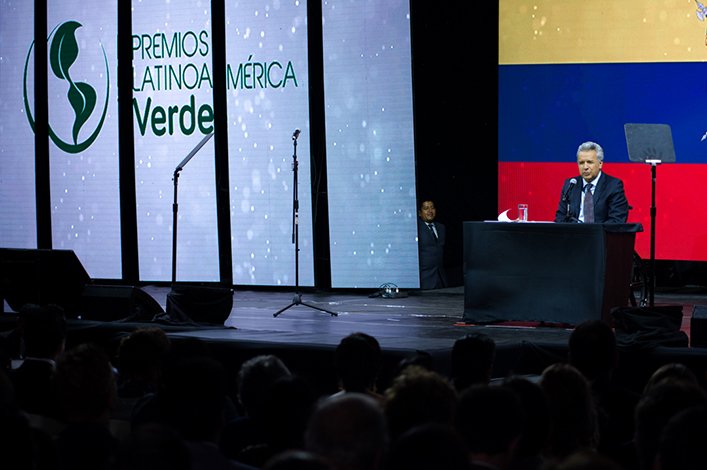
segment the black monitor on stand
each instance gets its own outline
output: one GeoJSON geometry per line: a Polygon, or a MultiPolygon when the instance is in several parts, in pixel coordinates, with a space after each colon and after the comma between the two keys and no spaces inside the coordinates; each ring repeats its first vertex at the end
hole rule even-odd
{"type": "Polygon", "coordinates": [[[649,306],[654,307],[655,285],[655,264],[656,202],[656,187],[657,165],[664,163],[674,163],[676,159],[670,125],[664,124],[652,124],[626,123],[624,127],[629,158],[632,162],[645,163],[651,165],[651,201],[650,216],[651,220],[650,239],[649,304],[649,306]]]}

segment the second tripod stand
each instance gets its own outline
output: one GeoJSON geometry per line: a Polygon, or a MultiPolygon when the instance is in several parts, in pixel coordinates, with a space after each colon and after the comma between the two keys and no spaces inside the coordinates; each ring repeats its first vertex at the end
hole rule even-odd
{"type": "Polygon", "coordinates": [[[300,129],[296,129],[292,135],[293,145],[293,211],[292,218],[293,224],[292,241],[295,246],[295,291],[293,301],[272,315],[276,317],[287,309],[297,305],[302,305],[328,313],[332,316],[338,316],[338,314],[330,310],[306,303],[301,300],[301,295],[299,291],[299,250],[298,239],[299,211],[298,188],[298,173],[297,148],[297,140],[300,134],[300,129]]]}

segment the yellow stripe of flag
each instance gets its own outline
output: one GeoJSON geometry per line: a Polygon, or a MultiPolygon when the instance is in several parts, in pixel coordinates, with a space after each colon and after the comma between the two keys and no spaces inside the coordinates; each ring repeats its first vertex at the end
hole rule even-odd
{"type": "Polygon", "coordinates": [[[692,0],[499,0],[499,64],[596,63],[661,62],[695,62],[707,60],[707,0],[703,3],[692,0]]]}

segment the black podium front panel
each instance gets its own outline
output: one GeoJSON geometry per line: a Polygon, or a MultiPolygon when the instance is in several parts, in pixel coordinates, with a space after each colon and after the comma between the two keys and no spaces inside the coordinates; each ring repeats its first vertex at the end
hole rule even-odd
{"type": "Polygon", "coordinates": [[[535,223],[464,222],[464,272],[465,290],[464,321],[472,323],[487,323],[509,321],[534,321],[575,325],[585,320],[602,318],[610,321],[610,310],[614,307],[627,306],[635,232],[643,230],[639,224],[571,224],[535,223]]]}

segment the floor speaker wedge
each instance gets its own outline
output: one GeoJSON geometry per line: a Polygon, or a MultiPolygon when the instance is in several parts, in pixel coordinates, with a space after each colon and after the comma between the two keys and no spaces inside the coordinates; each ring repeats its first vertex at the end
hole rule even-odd
{"type": "Polygon", "coordinates": [[[167,296],[166,307],[166,315],[170,321],[184,323],[202,323],[223,325],[230,315],[233,305],[233,290],[229,288],[196,286],[175,286],[167,296]]]}
{"type": "Polygon", "coordinates": [[[81,298],[79,313],[80,319],[97,321],[152,322],[157,316],[164,315],[164,310],[160,304],[146,292],[138,287],[114,285],[86,285],[81,298]]]}

